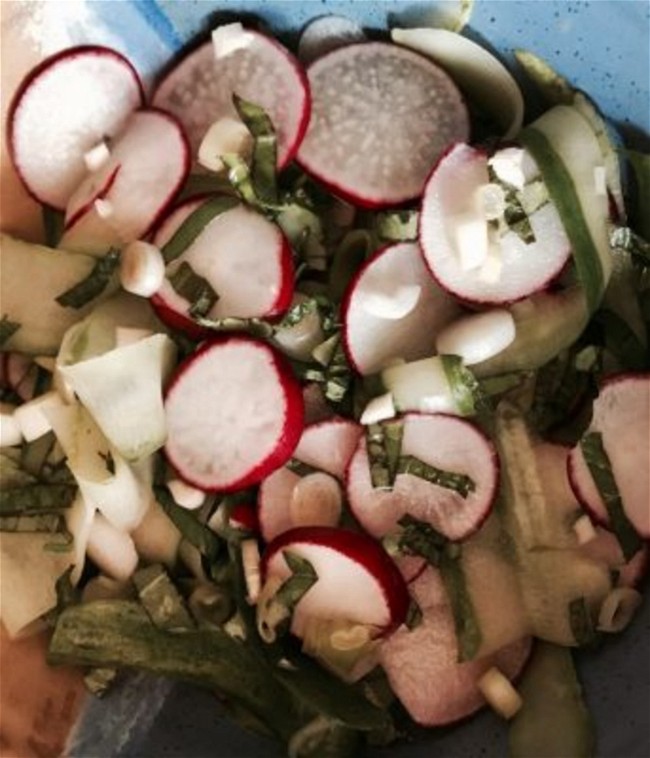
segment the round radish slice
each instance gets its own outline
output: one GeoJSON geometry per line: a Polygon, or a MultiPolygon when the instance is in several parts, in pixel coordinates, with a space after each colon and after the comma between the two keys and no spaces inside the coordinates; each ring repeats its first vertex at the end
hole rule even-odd
{"type": "Polygon", "coordinates": [[[213,123],[227,116],[238,117],[232,102],[233,94],[264,108],[273,122],[278,138],[277,164],[279,168],[286,166],[293,158],[309,122],[310,104],[308,83],[300,65],[290,53],[276,41],[258,32],[244,28],[238,22],[219,27],[213,33],[213,41],[206,43],[185,57],[159,84],[153,96],[153,104],[172,113],[180,119],[187,131],[194,157],[205,134],[213,123]]]}
{"type": "Polygon", "coordinates": [[[511,228],[502,234],[491,231],[490,220],[502,216],[506,201],[500,186],[490,182],[487,154],[465,144],[457,144],[437,164],[426,183],[420,217],[419,239],[428,268],[441,286],[463,300],[474,303],[506,303],[516,301],[543,289],[562,271],[570,256],[570,244],[556,208],[550,200],[539,201],[540,206],[527,215],[535,240],[527,243],[511,228]]]}
{"type": "MultiPolygon", "coordinates": [[[[423,611],[423,621],[412,630],[401,628],[383,642],[380,649],[380,662],[386,673],[393,691],[415,721],[425,726],[441,726],[465,718],[486,704],[478,688],[478,681],[485,672],[494,666],[510,679],[517,678],[530,654],[531,642],[529,638],[523,639],[487,656],[471,661],[459,663],[455,628],[453,618],[447,602],[420,607],[423,611]]],[[[417,583],[432,583],[432,593],[437,599],[440,595],[439,581],[432,577],[432,572],[425,572],[417,583]]]]}
{"type": "Polygon", "coordinates": [[[182,186],[190,170],[189,149],[185,135],[178,122],[168,114],[156,109],[146,109],[134,113],[114,145],[109,159],[97,172],[89,174],[70,199],[66,213],[66,231],[61,241],[61,248],[93,252],[105,252],[107,241],[113,246],[121,246],[146,235],[166,210],[182,186]],[[101,206],[97,200],[98,187],[101,192],[101,206]]]}
{"type": "MultiPolygon", "coordinates": [[[[208,281],[218,296],[218,300],[207,314],[208,318],[238,317],[243,318],[275,316],[285,311],[290,305],[293,293],[293,266],[290,246],[279,227],[254,210],[241,204],[214,217],[182,254],[167,266],[167,274],[172,275],[183,262],[189,264],[194,272],[208,281]]],[[[172,328],[181,328],[192,333],[198,328],[188,315],[191,304],[174,290],[170,282],[166,280],[151,301],[159,317],[172,328]]],[[[189,200],[178,207],[167,217],[154,236],[153,243],[161,250],[187,217],[204,202],[204,198],[189,200]]]]}
{"type": "Polygon", "coordinates": [[[410,474],[398,474],[392,489],[373,488],[370,475],[370,466],[365,438],[361,440],[348,468],[347,479],[347,490],[350,506],[355,516],[364,528],[375,537],[382,537],[398,529],[398,521],[405,513],[431,524],[437,531],[454,541],[461,540],[478,530],[490,512],[497,492],[499,476],[499,461],[493,445],[476,426],[467,420],[442,414],[406,414],[404,418],[401,456],[411,456],[442,471],[464,475],[470,478],[474,489],[464,497],[453,489],[447,488],[410,474]]]}
{"type": "MultiPolygon", "coordinates": [[[[362,434],[362,427],[355,422],[339,418],[334,418],[306,427],[293,454],[293,459],[342,481],[347,467],[362,434]]],[[[277,470],[264,480],[260,486],[258,498],[258,518],[262,535],[265,540],[269,541],[278,535],[298,525],[296,521],[295,505],[292,513],[292,503],[297,486],[305,479],[286,466],[277,470]]],[[[313,525],[317,525],[319,516],[323,515],[322,510],[328,510],[329,494],[317,480],[312,480],[312,492],[316,499],[327,499],[322,508],[315,502],[313,509],[313,525]]],[[[306,499],[307,491],[300,496],[301,502],[306,499]]]]}
{"type": "Polygon", "coordinates": [[[303,404],[300,386],[283,358],[268,345],[248,337],[238,336],[205,343],[179,367],[167,392],[165,403],[168,435],[165,450],[167,457],[183,480],[206,491],[230,491],[255,484],[285,463],[292,453],[300,437],[303,421],[303,404]]]}
{"type": "MultiPolygon", "coordinates": [[[[650,374],[629,374],[617,376],[605,383],[593,405],[593,416],[588,432],[599,432],[612,468],[612,472],[618,488],[626,515],[639,534],[646,539],[650,538],[650,479],[648,475],[648,462],[650,458],[650,374]]],[[[569,480],[578,500],[598,523],[608,527],[609,520],[605,504],[595,484],[585,461],[580,444],[571,451],[568,460],[569,480]]]]}
{"type": "Polygon", "coordinates": [[[381,42],[352,44],[337,49],[315,61],[307,70],[312,97],[312,119],[297,156],[303,167],[337,194],[353,203],[367,207],[385,207],[416,198],[421,195],[427,174],[439,156],[451,143],[467,139],[469,132],[467,113],[459,92],[452,80],[433,62],[407,49],[381,42]]]}
{"type": "Polygon", "coordinates": [[[343,329],[343,344],[350,363],[362,375],[376,373],[400,358],[407,361],[427,357],[433,353],[436,333],[460,312],[458,304],[434,282],[427,272],[418,244],[406,242],[387,246],[376,253],[359,271],[347,290],[342,307],[343,329]]]}
{"type": "Polygon", "coordinates": [[[13,163],[26,188],[39,202],[63,210],[70,196],[86,174],[85,154],[103,140],[119,133],[131,113],[142,105],[144,99],[141,82],[134,68],[122,55],[111,49],[95,46],[82,46],[65,50],[47,59],[34,69],[21,84],[10,107],[8,118],[8,144],[13,163]]]}
{"type": "Polygon", "coordinates": [[[367,535],[331,527],[299,527],[288,531],[271,542],[262,558],[262,573],[265,579],[274,575],[284,580],[291,574],[282,552],[288,551],[310,561],[319,579],[304,595],[294,609],[291,631],[300,637],[307,621],[314,618],[342,619],[355,623],[371,625],[384,632],[396,629],[405,619],[409,604],[408,594],[404,580],[391,559],[379,544],[367,535]]]}

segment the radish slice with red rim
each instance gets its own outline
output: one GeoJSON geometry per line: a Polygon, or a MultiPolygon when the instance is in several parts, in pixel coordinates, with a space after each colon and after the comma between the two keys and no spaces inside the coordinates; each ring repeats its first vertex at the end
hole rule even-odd
{"type": "Polygon", "coordinates": [[[232,102],[233,94],[261,107],[267,112],[276,129],[278,140],[277,164],[279,168],[286,166],[293,158],[309,122],[310,106],[309,89],[305,74],[297,60],[278,42],[256,31],[243,28],[239,22],[218,27],[213,33],[213,41],[204,44],[184,57],[161,81],[153,95],[153,104],[173,114],[180,119],[187,131],[194,157],[206,132],[213,123],[226,116],[238,118],[232,102]]]}
{"type": "Polygon", "coordinates": [[[313,618],[339,619],[375,627],[381,633],[386,633],[398,627],[406,617],[409,601],[406,585],[393,561],[378,543],[367,535],[338,528],[317,526],[292,529],[284,533],[270,543],[262,558],[262,572],[264,579],[276,576],[284,580],[291,575],[282,552],[288,551],[309,561],[319,578],[299,601],[294,610],[291,627],[293,633],[300,637],[307,623],[313,618]]]}
{"type": "MultiPolygon", "coordinates": [[[[342,481],[348,464],[362,434],[362,427],[350,420],[335,417],[306,427],[292,456],[292,460],[310,469],[328,474],[336,480],[342,481]]],[[[261,483],[258,496],[258,518],[263,539],[269,541],[286,530],[299,525],[295,522],[296,514],[292,512],[292,499],[298,485],[302,479],[295,466],[288,465],[274,472],[261,483]]],[[[327,497],[327,492],[319,492],[319,484],[314,480],[313,497],[327,497]]],[[[318,518],[320,511],[315,502],[314,507],[314,518],[318,518]]],[[[313,525],[320,525],[315,520],[313,525]]]]}
{"type": "Polygon", "coordinates": [[[373,487],[366,438],[361,440],[348,468],[347,479],[347,494],[353,514],[368,532],[377,537],[383,537],[397,529],[399,520],[405,513],[426,522],[450,540],[459,541],[478,530],[491,511],[497,492],[499,477],[499,461],[494,446],[476,426],[465,419],[441,414],[422,414],[410,413],[403,417],[403,434],[401,446],[401,457],[409,456],[436,468],[440,471],[468,477],[473,489],[464,497],[453,488],[435,484],[409,473],[398,473],[392,489],[373,487]]]}
{"type": "Polygon", "coordinates": [[[188,144],[183,131],[178,122],[168,114],[156,109],[146,109],[134,113],[114,145],[109,160],[96,172],[89,174],[72,196],[66,214],[66,230],[60,245],[66,249],[105,253],[105,240],[112,240],[111,244],[121,246],[146,235],[171,204],[188,175],[190,166],[188,144]],[[99,186],[101,199],[109,210],[105,212],[96,204],[99,186]]]}
{"type": "Polygon", "coordinates": [[[384,42],[364,42],[339,48],[316,60],[307,70],[312,96],[312,119],[297,156],[301,165],[336,194],[355,204],[372,208],[387,207],[420,197],[428,171],[439,156],[451,143],[467,139],[469,128],[466,109],[455,83],[437,65],[417,53],[384,42]]]}
{"type": "Polygon", "coordinates": [[[9,151],[18,174],[31,194],[40,202],[58,209],[64,209],[72,193],[86,175],[85,154],[103,140],[115,137],[122,129],[130,115],[144,103],[143,88],[137,73],[129,61],[116,51],[101,46],[81,46],[65,50],[47,59],[29,73],[14,96],[7,119],[9,151]]]}
{"type": "Polygon", "coordinates": [[[440,285],[462,300],[477,304],[514,302],[546,288],[561,272],[570,257],[570,245],[558,212],[540,184],[535,186],[540,196],[529,205],[527,238],[508,226],[495,232],[490,224],[491,217],[503,219],[503,213],[509,201],[503,194],[503,187],[490,181],[487,154],[466,144],[456,144],[437,164],[426,183],[420,217],[419,239],[427,266],[440,285]]]}
{"type": "MultiPolygon", "coordinates": [[[[593,405],[593,416],[588,431],[600,433],[602,441],[621,500],[625,514],[639,535],[646,539],[650,539],[650,480],[648,476],[648,462],[650,458],[650,373],[621,375],[608,380],[603,386],[593,405]]],[[[570,453],[568,460],[569,481],[577,499],[599,524],[612,529],[611,520],[606,506],[587,465],[581,446],[577,445],[570,453]]]]}
{"type": "Polygon", "coordinates": [[[284,359],[270,346],[248,337],[233,336],[205,343],[179,366],[167,392],[165,406],[168,434],[165,450],[168,459],[180,477],[190,484],[207,491],[230,491],[256,484],[287,461],[299,440],[303,424],[303,404],[300,386],[284,359]]]}
{"type": "MultiPolygon", "coordinates": [[[[214,217],[180,256],[166,266],[169,278],[184,263],[189,264],[194,273],[207,280],[219,298],[206,315],[210,319],[230,317],[248,318],[277,316],[289,307],[293,293],[293,266],[290,246],[279,227],[254,210],[240,204],[214,217]]],[[[176,292],[168,278],[151,299],[152,304],[160,318],[170,327],[183,329],[191,333],[205,333],[189,316],[191,304],[183,296],[176,292]]],[[[173,211],[160,226],[153,239],[155,245],[161,250],[181,225],[207,198],[188,200],[173,211]]]]}
{"type": "Polygon", "coordinates": [[[358,272],[348,288],[342,305],[343,331],[343,344],[350,363],[362,375],[374,374],[399,359],[413,360],[433,354],[436,333],[460,312],[458,304],[431,279],[423,262],[420,249],[416,243],[405,242],[387,246],[378,251],[358,272]]]}

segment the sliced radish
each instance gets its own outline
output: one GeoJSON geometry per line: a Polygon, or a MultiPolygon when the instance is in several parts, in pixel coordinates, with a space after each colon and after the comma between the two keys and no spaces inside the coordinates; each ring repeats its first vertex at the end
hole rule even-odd
{"type": "Polygon", "coordinates": [[[298,46],[298,57],[303,63],[307,64],[335,49],[353,43],[362,41],[366,39],[364,31],[358,23],[344,16],[334,15],[324,15],[316,18],[309,22],[301,34],[298,46]]]}
{"type": "Polygon", "coordinates": [[[241,502],[236,504],[230,512],[229,525],[234,528],[257,533],[259,530],[259,523],[257,515],[257,510],[254,504],[249,502],[241,502]]]}
{"type": "Polygon", "coordinates": [[[512,229],[500,235],[491,233],[489,219],[503,215],[503,200],[495,197],[501,191],[499,185],[491,184],[488,171],[488,158],[484,152],[464,144],[456,144],[442,159],[434,169],[426,183],[420,217],[419,239],[428,267],[441,286],[465,301],[476,303],[505,303],[518,300],[543,289],[558,275],[567,262],[570,254],[570,245],[558,212],[551,200],[546,200],[527,216],[536,239],[528,244],[512,229]]]}
{"type": "Polygon", "coordinates": [[[10,389],[22,400],[26,402],[33,399],[38,383],[40,369],[31,356],[8,350],[0,355],[0,387],[10,389]]]}
{"type": "MultiPolygon", "coordinates": [[[[241,205],[217,215],[179,257],[167,265],[167,274],[171,275],[185,261],[196,274],[206,279],[218,295],[218,300],[207,314],[208,318],[239,317],[243,318],[276,316],[286,310],[290,305],[293,293],[293,266],[290,246],[279,227],[254,210],[241,205]]],[[[174,290],[168,279],[150,299],[159,317],[172,328],[182,328],[186,331],[195,331],[197,326],[188,315],[191,304],[174,290]]],[[[206,198],[188,200],[173,211],[164,221],[156,233],[152,242],[161,249],[191,213],[203,203],[206,198]]]]}
{"type": "Polygon", "coordinates": [[[190,168],[189,149],[184,133],[178,122],[168,114],[156,109],[145,109],[133,114],[114,145],[109,159],[98,172],[89,174],[76,190],[70,199],[66,213],[66,230],[60,245],[66,249],[105,253],[107,242],[119,247],[146,235],[166,210],[185,181],[190,168]],[[98,201],[98,187],[101,195],[98,201]]]}
{"type": "Polygon", "coordinates": [[[359,271],[347,290],[342,307],[344,346],[350,363],[362,375],[374,374],[399,359],[413,360],[433,354],[436,333],[459,313],[459,305],[430,278],[423,261],[418,244],[405,242],[387,246],[376,253],[359,271]]]}
{"type": "MultiPolygon", "coordinates": [[[[650,458],[650,374],[628,374],[615,377],[605,383],[593,406],[593,415],[589,430],[600,433],[622,501],[626,515],[639,534],[646,539],[650,538],[650,480],[648,476],[648,462],[650,458]]],[[[610,522],[605,504],[595,484],[585,461],[580,445],[571,450],[568,461],[569,480],[577,498],[597,522],[607,527],[610,522]]]]}
{"type": "Polygon", "coordinates": [[[595,527],[595,537],[582,545],[580,549],[583,554],[596,561],[604,562],[613,571],[618,572],[617,586],[635,587],[640,584],[647,572],[650,562],[650,549],[646,544],[628,561],[626,561],[617,538],[609,531],[600,527],[595,527]]]}
{"type": "Polygon", "coordinates": [[[86,174],[85,154],[103,140],[114,137],[120,132],[131,113],[141,106],[144,99],[142,86],[137,73],[128,60],[114,50],[97,46],[82,46],[65,50],[47,59],[31,71],[18,89],[11,105],[7,121],[10,153],[17,171],[29,192],[40,202],[64,210],[69,198],[86,174]]]}
{"type": "Polygon", "coordinates": [[[476,426],[464,419],[442,414],[405,414],[401,456],[412,456],[443,471],[469,476],[476,488],[464,498],[457,492],[409,474],[398,474],[392,489],[374,488],[371,481],[370,466],[365,438],[361,440],[348,468],[347,479],[347,493],[351,509],[364,528],[373,536],[382,537],[397,529],[397,522],[404,514],[409,514],[432,525],[439,532],[454,541],[461,540],[477,530],[490,513],[497,491],[499,476],[499,461],[493,445],[476,426]]]}
{"type": "MultiPolygon", "coordinates": [[[[310,492],[317,501],[311,511],[312,525],[323,525],[322,520],[331,517],[331,484],[325,485],[322,480],[310,480],[305,483],[299,475],[286,466],[267,477],[260,486],[258,498],[258,517],[263,538],[268,541],[287,530],[299,525],[300,521],[310,517],[306,515],[301,516],[297,514],[298,507],[303,513],[307,509],[299,505],[308,501],[310,492]],[[304,492],[296,494],[296,489],[300,484],[304,492]]],[[[362,434],[362,428],[355,422],[339,418],[334,418],[306,427],[293,454],[294,459],[334,478],[333,483],[343,480],[346,469],[362,434]]],[[[326,520],[324,525],[337,523],[338,519],[332,523],[326,520]]]]}
{"type": "Polygon", "coordinates": [[[469,129],[466,108],[454,83],[437,65],[417,53],[384,42],[367,42],[340,47],[317,60],[307,69],[312,96],[312,118],[297,157],[304,168],[340,196],[364,207],[385,207],[420,197],[428,172],[442,152],[453,142],[467,139],[469,129]]]}
{"type": "Polygon", "coordinates": [[[342,529],[322,526],[296,528],[282,534],[269,545],[262,559],[262,572],[265,579],[276,576],[283,580],[291,574],[282,552],[289,551],[309,561],[316,572],[318,580],[295,606],[290,630],[298,636],[302,636],[302,631],[312,618],[340,619],[372,626],[383,632],[387,632],[399,626],[405,619],[409,603],[406,586],[394,563],[380,545],[367,535],[342,529]]]}
{"type": "Polygon", "coordinates": [[[256,483],[286,462],[299,440],[303,423],[303,404],[300,386],[282,357],[268,345],[248,337],[233,336],[205,343],[180,366],[168,390],[165,402],[168,436],[165,448],[168,459],[183,479],[194,486],[210,491],[226,491],[242,488],[256,483]]]}
{"type": "Polygon", "coordinates": [[[227,116],[237,116],[231,99],[234,94],[265,109],[274,124],[278,137],[277,163],[279,168],[286,166],[293,158],[309,122],[310,108],[309,88],[306,77],[300,65],[290,53],[276,41],[258,32],[243,28],[239,22],[218,27],[213,33],[213,41],[204,44],[181,60],[161,81],[153,96],[153,104],[177,116],[186,128],[194,157],[205,134],[214,122],[227,116]]]}

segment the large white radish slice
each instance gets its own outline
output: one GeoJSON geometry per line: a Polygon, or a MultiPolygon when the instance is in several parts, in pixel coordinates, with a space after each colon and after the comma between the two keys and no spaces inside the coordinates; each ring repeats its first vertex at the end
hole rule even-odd
{"type": "Polygon", "coordinates": [[[436,333],[461,311],[456,302],[434,282],[427,272],[418,244],[406,242],[388,246],[379,251],[361,268],[347,290],[342,307],[344,347],[350,363],[362,375],[376,373],[397,360],[413,360],[431,355],[435,350],[436,333]]]}
{"type": "Polygon", "coordinates": [[[312,115],[308,130],[298,152],[298,158],[303,167],[338,195],[354,203],[367,207],[387,207],[421,196],[427,174],[443,151],[453,142],[466,140],[469,132],[467,113],[461,97],[454,83],[437,65],[420,55],[404,48],[383,42],[368,42],[341,47],[316,60],[307,70],[312,96],[312,115]]]}
{"type": "Polygon", "coordinates": [[[301,435],[303,424],[303,405],[301,388],[284,359],[270,346],[248,337],[234,336],[205,343],[181,364],[170,385],[165,402],[168,435],[165,451],[170,462],[185,481],[201,489],[212,491],[224,491],[242,488],[256,483],[285,463],[292,453],[301,435]]]}
{"type": "Polygon", "coordinates": [[[95,253],[105,253],[108,244],[120,247],[147,234],[165,212],[184,182],[190,169],[189,147],[182,128],[172,116],[157,109],[146,109],[134,113],[113,147],[109,160],[96,172],[88,174],[70,198],[66,212],[66,230],[61,242],[62,248],[95,253]],[[101,187],[101,204],[96,200],[101,187]]]}
{"type": "Polygon", "coordinates": [[[401,456],[412,456],[442,471],[463,474],[472,480],[475,489],[464,497],[454,490],[434,484],[410,474],[398,474],[392,489],[374,488],[371,481],[369,461],[365,439],[361,440],[348,468],[347,491],[351,509],[363,527],[373,536],[382,537],[398,528],[397,523],[403,515],[408,514],[430,524],[439,532],[454,541],[461,540],[478,530],[489,514],[496,496],[499,478],[499,461],[493,445],[476,426],[467,420],[442,414],[412,414],[405,414],[401,456]]]}
{"type": "MultiPolygon", "coordinates": [[[[650,373],[620,375],[605,383],[593,406],[593,416],[588,432],[600,432],[626,515],[639,534],[646,539],[650,538],[650,477],[648,469],[650,458],[650,373]]],[[[569,480],[577,498],[598,523],[609,526],[609,518],[605,504],[595,484],[585,461],[581,448],[578,444],[570,453],[568,461],[569,480]]]]}
{"type": "MultiPolygon", "coordinates": [[[[182,262],[189,264],[194,272],[208,281],[219,298],[207,315],[209,318],[238,317],[244,318],[274,316],[286,310],[291,302],[294,281],[291,249],[280,228],[259,213],[241,204],[216,216],[180,256],[167,266],[167,274],[171,276],[182,262]]],[[[191,304],[174,290],[170,282],[166,279],[162,286],[151,299],[158,316],[172,328],[182,328],[191,332],[198,328],[188,315],[191,304]]],[[[163,247],[192,212],[202,204],[206,198],[189,200],[172,211],[156,232],[153,242],[159,249],[163,247]]]]}
{"type": "Polygon", "coordinates": [[[97,46],[82,46],[65,50],[47,59],[31,71],[18,89],[11,105],[8,117],[8,143],[13,162],[28,191],[40,202],[62,210],[86,173],[84,155],[103,140],[117,135],[132,112],[141,106],[144,99],[142,86],[137,73],[128,60],[114,50],[97,46]]]}
{"type": "Polygon", "coordinates": [[[306,624],[313,618],[345,620],[354,623],[373,626],[385,633],[399,626],[405,619],[409,603],[408,593],[404,581],[395,564],[379,544],[365,534],[332,527],[298,527],[287,531],[271,542],[262,558],[262,572],[265,579],[274,576],[284,579],[291,575],[282,552],[288,551],[310,561],[319,579],[304,595],[294,609],[291,630],[300,637],[306,624]]]}
{"type": "Polygon", "coordinates": [[[570,244],[559,215],[553,203],[548,200],[527,216],[536,240],[527,244],[513,229],[494,239],[491,235],[482,193],[490,183],[487,155],[483,152],[466,144],[456,144],[435,168],[426,183],[420,218],[419,240],[427,264],[434,277],[442,287],[465,301],[476,303],[506,303],[518,300],[546,288],[565,266],[570,254],[570,244]]]}
{"type": "Polygon", "coordinates": [[[308,124],[310,111],[309,87],[301,66],[289,52],[276,41],[260,33],[243,27],[239,22],[218,27],[213,33],[213,41],[204,44],[181,60],[161,81],[153,96],[153,104],[175,115],[183,124],[188,134],[194,157],[206,132],[213,123],[226,116],[237,117],[232,101],[233,94],[264,108],[272,120],[278,136],[277,166],[282,168],[292,160],[308,124]]]}
{"type": "MultiPolygon", "coordinates": [[[[362,432],[362,427],[353,421],[340,418],[332,418],[306,427],[294,452],[292,458],[342,481],[348,464],[356,448],[362,432]]],[[[295,521],[296,515],[292,510],[292,499],[297,486],[301,481],[301,477],[286,466],[274,472],[261,483],[258,496],[258,516],[260,528],[263,538],[268,541],[285,531],[298,525],[295,521]]],[[[312,494],[314,498],[327,497],[327,493],[319,489],[318,480],[313,480],[314,484],[312,494]]],[[[316,518],[320,509],[314,503],[313,513],[316,518]]]]}

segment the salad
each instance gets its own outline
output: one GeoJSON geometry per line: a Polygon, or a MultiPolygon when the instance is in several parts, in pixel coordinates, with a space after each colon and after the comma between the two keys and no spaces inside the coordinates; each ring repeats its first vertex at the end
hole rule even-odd
{"type": "Polygon", "coordinates": [[[498,60],[455,28],[394,29],[372,37],[346,18],[328,15],[306,26],[293,52],[266,31],[236,22],[224,24],[169,68],[147,95],[132,63],[111,48],[75,47],[49,58],[26,76],[10,107],[7,138],[16,172],[43,208],[45,245],[0,236],[1,435],[0,508],[3,625],[12,637],[50,628],[49,662],[84,666],[89,691],[108,698],[123,669],[140,669],[200,684],[215,692],[237,722],[279,741],[288,755],[357,755],[366,745],[385,745],[461,721],[487,705],[508,721],[511,756],[594,755],[595,733],[573,664],[572,650],[595,647],[625,628],[641,604],[650,533],[650,357],[647,334],[650,298],[647,156],[626,148],[592,101],[530,52],[519,51],[518,62],[537,90],[538,102],[525,103],[518,84],[498,60]]]}

